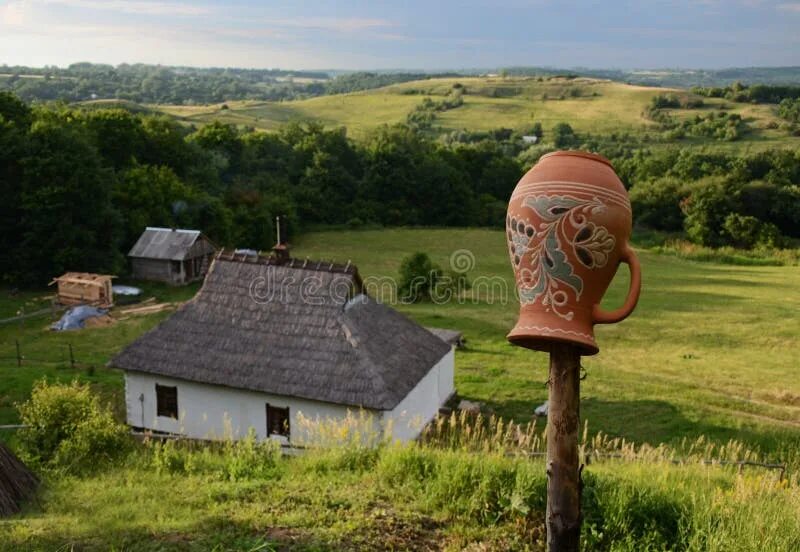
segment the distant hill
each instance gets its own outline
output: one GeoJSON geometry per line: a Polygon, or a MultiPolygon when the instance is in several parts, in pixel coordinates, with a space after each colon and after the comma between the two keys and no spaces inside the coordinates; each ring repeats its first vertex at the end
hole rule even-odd
{"type": "Polygon", "coordinates": [[[746,84],[790,84],[800,85],[800,66],[792,67],[761,67],[731,68],[715,70],[699,69],[646,69],[626,70],[578,68],[564,69],[533,67],[510,67],[497,71],[514,76],[565,75],[594,77],[635,84],[679,88],[688,88],[698,86],[724,86],[738,82],[746,84]]]}
{"type": "Polygon", "coordinates": [[[239,101],[196,106],[166,105],[149,105],[151,109],[167,113],[185,124],[199,126],[216,121],[264,130],[275,130],[290,122],[318,121],[328,126],[346,127],[349,135],[359,140],[383,124],[406,123],[423,126],[426,132],[443,140],[470,141],[513,130],[524,134],[535,123],[541,124],[547,134],[559,123],[566,122],[580,135],[591,135],[603,138],[613,134],[630,136],[634,140],[645,140],[653,146],[672,143],[702,145],[724,150],[748,148],[763,149],[776,146],[798,145],[800,138],[791,135],[786,122],[779,117],[774,104],[756,104],[719,97],[706,97],[684,90],[626,84],[598,78],[563,76],[511,77],[485,76],[470,77],[429,78],[395,84],[377,89],[280,102],[239,101]],[[688,125],[698,118],[719,117],[723,114],[742,117],[739,138],[727,141],[709,136],[692,135],[695,129],[689,129],[685,136],[667,135],[668,129],[686,121],[688,125]],[[656,121],[649,110],[656,97],[673,96],[677,105],[661,110],[661,121],[656,121]]]}
{"type": "Polygon", "coordinates": [[[673,88],[687,88],[697,86],[725,86],[738,81],[747,84],[800,84],[800,67],[752,68],[737,68],[714,70],[661,69],[655,70],[627,70],[576,68],[514,67],[495,69],[478,68],[439,72],[379,70],[369,71],[300,71],[279,69],[201,68],[137,64],[108,65],[77,62],[65,68],[50,66],[42,68],[0,65],[0,90],[10,91],[27,101],[62,101],[121,100],[152,104],[192,105],[237,101],[288,101],[368,90],[414,81],[451,77],[463,78],[484,76],[553,77],[589,77],[640,85],[673,88]]]}

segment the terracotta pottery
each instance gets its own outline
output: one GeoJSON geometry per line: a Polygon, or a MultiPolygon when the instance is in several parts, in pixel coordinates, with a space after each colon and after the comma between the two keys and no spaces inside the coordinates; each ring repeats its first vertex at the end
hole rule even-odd
{"type": "Polygon", "coordinates": [[[599,350],[594,337],[593,324],[619,322],[628,316],[635,307],[640,293],[641,279],[639,262],[629,243],[632,222],[631,207],[627,193],[608,160],[599,155],[578,151],[560,151],[545,155],[518,183],[509,202],[506,226],[509,251],[521,305],[519,320],[507,337],[512,344],[548,352],[553,342],[571,343],[579,347],[583,355],[596,354],[599,350]],[[599,305],[621,262],[629,264],[631,276],[629,293],[622,308],[609,312],[601,311],[599,305]]]}

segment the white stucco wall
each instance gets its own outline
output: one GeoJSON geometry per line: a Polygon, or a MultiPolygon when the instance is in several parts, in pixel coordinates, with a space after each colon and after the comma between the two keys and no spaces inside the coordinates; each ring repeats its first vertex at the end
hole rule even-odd
{"type": "Polygon", "coordinates": [[[392,410],[383,413],[384,424],[391,424],[393,438],[402,441],[412,440],[418,437],[424,426],[436,416],[440,407],[454,392],[454,352],[452,348],[430,371],[404,399],[392,410]]]}
{"type": "MultiPolygon", "coordinates": [[[[266,439],[266,404],[282,408],[289,407],[291,442],[300,443],[313,438],[305,431],[310,426],[302,421],[345,419],[349,410],[359,417],[359,408],[212,385],[130,371],[125,373],[125,390],[127,421],[131,426],[184,435],[200,439],[238,438],[245,436],[250,428],[254,428],[259,439],[266,439]],[[156,416],[156,384],[177,387],[178,419],[156,416]]],[[[404,441],[416,438],[422,429],[437,413],[439,408],[453,392],[454,353],[452,349],[441,359],[393,411],[366,411],[373,417],[375,430],[379,431],[391,422],[392,438],[404,441]]],[[[285,443],[287,439],[274,435],[270,436],[285,443]]]]}
{"type": "MultiPolygon", "coordinates": [[[[194,438],[207,439],[239,438],[246,435],[250,427],[254,428],[259,439],[266,439],[266,404],[282,408],[289,407],[291,438],[296,441],[304,438],[300,415],[310,420],[340,418],[347,416],[348,407],[339,405],[193,382],[137,372],[125,372],[125,389],[128,425],[184,435],[194,438]],[[174,419],[156,415],[156,384],[177,387],[179,419],[174,419]]],[[[286,438],[272,435],[279,440],[286,443],[286,438]]]]}

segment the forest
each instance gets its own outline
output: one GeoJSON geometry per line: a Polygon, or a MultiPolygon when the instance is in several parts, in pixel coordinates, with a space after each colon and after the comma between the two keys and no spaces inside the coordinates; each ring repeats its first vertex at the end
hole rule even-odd
{"type": "Polygon", "coordinates": [[[74,63],[65,68],[51,67],[40,68],[0,65],[0,90],[11,92],[27,101],[116,99],[144,103],[190,105],[239,100],[280,101],[377,88],[398,83],[441,76],[452,76],[456,73],[366,72],[352,72],[331,77],[327,71],[292,71],[276,69],[202,68],[160,66],[141,64],[123,64],[116,66],[86,63],[74,63]]]}
{"type": "Polygon", "coordinates": [[[426,226],[501,227],[508,196],[523,172],[550,150],[576,148],[595,150],[610,158],[631,194],[637,226],[680,235],[697,244],[714,247],[769,248],[792,246],[800,235],[800,152],[778,149],[741,155],[672,146],[653,148],[639,138],[618,132],[600,136],[576,133],[569,124],[475,133],[464,131],[435,138],[413,124],[382,126],[362,141],[350,140],[345,128],[328,128],[313,122],[288,124],[276,133],[258,132],[216,122],[199,128],[183,126],[167,116],[131,112],[121,109],[81,109],[60,104],[30,105],[9,92],[0,92],[0,211],[0,271],[9,283],[22,286],[42,285],[55,274],[72,269],[125,273],[125,255],[145,226],[202,228],[218,245],[265,249],[274,243],[273,219],[280,214],[288,221],[290,234],[321,225],[350,226],[426,226]],[[534,147],[523,143],[521,136],[533,133],[542,139],[534,147]]]}

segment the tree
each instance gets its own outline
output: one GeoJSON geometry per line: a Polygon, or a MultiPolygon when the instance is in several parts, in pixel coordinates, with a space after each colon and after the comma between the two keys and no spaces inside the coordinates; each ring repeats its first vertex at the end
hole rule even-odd
{"type": "Polygon", "coordinates": [[[671,232],[679,232],[683,227],[683,221],[684,215],[681,209],[681,203],[689,194],[686,184],[681,180],[671,177],[665,177],[656,180],[637,183],[630,191],[630,198],[636,223],[653,229],[671,232]]]}
{"type": "Polygon", "coordinates": [[[400,299],[405,302],[417,302],[431,299],[435,294],[436,285],[442,277],[442,269],[434,263],[426,253],[417,252],[404,258],[400,268],[400,280],[398,290],[400,299]]]}
{"type": "Polygon", "coordinates": [[[773,224],[764,222],[754,217],[750,216],[742,215],[738,213],[729,213],[725,218],[723,229],[729,238],[730,244],[736,247],[746,249],[750,249],[757,246],[770,247],[780,246],[783,240],[777,227],[773,224]]]}
{"type": "Polygon", "coordinates": [[[578,142],[578,138],[569,124],[564,122],[562,122],[555,125],[552,130],[553,142],[556,148],[567,148],[575,146],[578,142]]]}
{"type": "Polygon", "coordinates": [[[728,244],[729,238],[723,229],[727,215],[736,210],[737,196],[735,188],[729,181],[718,177],[709,177],[694,184],[691,188],[689,196],[683,201],[682,205],[685,215],[684,223],[687,236],[690,240],[701,245],[713,247],[720,247],[728,244]]]}
{"type": "Polygon", "coordinates": [[[400,268],[399,299],[404,302],[415,302],[431,300],[438,302],[443,302],[455,298],[461,291],[469,289],[471,285],[465,272],[444,272],[438,265],[434,263],[426,253],[417,252],[404,258],[400,268]]]}
{"type": "Polygon", "coordinates": [[[31,284],[44,284],[50,278],[68,270],[79,270],[114,273],[120,269],[124,261],[119,249],[121,217],[112,205],[111,198],[113,174],[102,168],[100,157],[78,125],[48,120],[37,122],[33,125],[22,162],[23,175],[21,197],[21,240],[18,254],[20,279],[31,284]]]}
{"type": "Polygon", "coordinates": [[[122,243],[126,248],[132,246],[147,226],[178,227],[190,224],[190,206],[197,200],[192,190],[181,181],[169,167],[142,165],[137,165],[124,172],[115,188],[113,198],[115,206],[122,214],[124,222],[122,243]]]}
{"type": "Polygon", "coordinates": [[[122,109],[105,109],[86,112],[77,115],[89,131],[92,141],[100,154],[109,165],[116,169],[120,169],[131,165],[141,154],[144,136],[141,119],[127,111],[122,109]]]}
{"type": "Polygon", "coordinates": [[[27,135],[33,116],[28,106],[9,93],[0,92],[0,196],[2,200],[0,204],[0,269],[4,275],[2,279],[8,279],[17,263],[16,258],[18,253],[21,212],[21,189],[19,184],[22,178],[22,168],[20,160],[24,155],[27,144],[27,135]]]}

